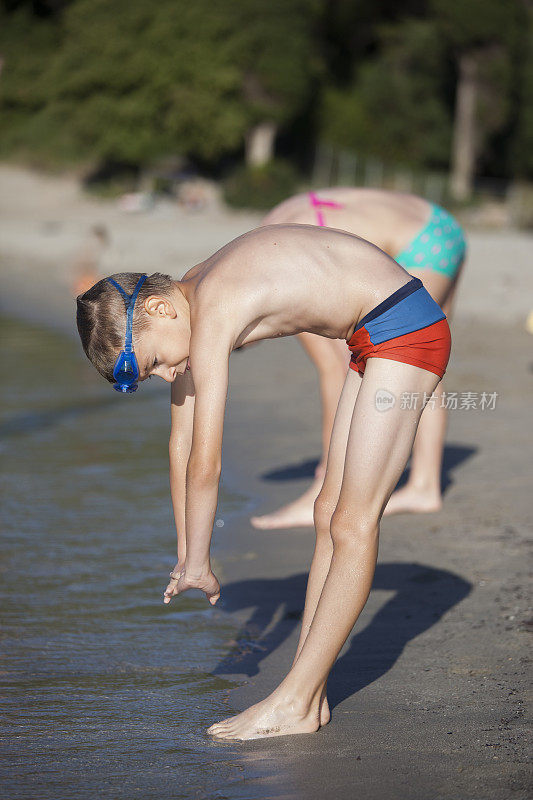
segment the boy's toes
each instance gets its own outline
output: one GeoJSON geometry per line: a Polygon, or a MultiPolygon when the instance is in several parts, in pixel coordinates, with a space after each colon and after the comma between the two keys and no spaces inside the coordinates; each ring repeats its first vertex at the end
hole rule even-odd
{"type": "Polygon", "coordinates": [[[236,741],[240,740],[240,737],[236,735],[229,732],[223,731],[222,731],[215,734],[214,735],[215,738],[218,738],[225,741],[236,741]]]}
{"type": "Polygon", "coordinates": [[[231,739],[238,738],[235,733],[231,726],[227,725],[228,726],[220,726],[210,733],[216,738],[227,739],[231,739]]]}
{"type": "Polygon", "coordinates": [[[220,721],[210,726],[207,730],[208,733],[212,733],[217,729],[227,726],[227,725],[231,720],[231,718],[227,718],[225,719],[220,721]]]}
{"type": "Polygon", "coordinates": [[[219,731],[223,729],[227,729],[231,726],[230,725],[229,721],[225,722],[221,722],[214,725],[209,728],[209,732],[212,733],[219,731]]]}

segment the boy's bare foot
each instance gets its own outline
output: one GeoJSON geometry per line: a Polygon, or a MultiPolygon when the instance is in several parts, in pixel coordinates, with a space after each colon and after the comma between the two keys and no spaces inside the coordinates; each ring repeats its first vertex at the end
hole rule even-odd
{"type": "Polygon", "coordinates": [[[407,485],[392,494],[384,511],[384,516],[400,513],[430,513],[439,511],[442,507],[442,499],[440,494],[429,492],[425,490],[416,489],[407,485]]]}
{"type": "Polygon", "coordinates": [[[245,711],[211,726],[207,732],[216,738],[228,740],[243,740],[309,733],[317,731],[321,725],[320,718],[319,700],[309,708],[301,709],[295,703],[288,700],[284,701],[272,695],[263,701],[251,707],[245,711]]]}
{"type": "Polygon", "coordinates": [[[263,530],[285,529],[295,527],[312,527],[314,524],[314,503],[322,486],[323,478],[318,480],[314,480],[312,485],[301,497],[276,511],[272,513],[261,516],[255,516],[251,518],[251,523],[256,529],[263,530]]]}

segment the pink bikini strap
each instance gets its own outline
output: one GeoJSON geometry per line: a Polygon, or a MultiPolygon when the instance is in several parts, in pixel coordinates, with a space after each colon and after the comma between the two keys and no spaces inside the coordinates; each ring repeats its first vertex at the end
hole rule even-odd
{"type": "Polygon", "coordinates": [[[340,208],[344,208],[343,204],[333,201],[321,200],[315,192],[309,192],[308,194],[311,205],[316,209],[317,221],[318,226],[326,226],[324,215],[320,209],[321,207],[340,208]]]}

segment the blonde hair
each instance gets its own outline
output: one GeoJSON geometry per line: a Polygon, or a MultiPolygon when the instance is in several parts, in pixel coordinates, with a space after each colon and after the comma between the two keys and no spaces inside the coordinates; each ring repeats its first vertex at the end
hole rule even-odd
{"type": "MultiPolygon", "coordinates": [[[[114,366],[119,353],[124,346],[126,329],[126,302],[118,290],[109,282],[108,278],[104,278],[76,298],[77,308],[77,326],[84,352],[100,374],[110,382],[114,383],[113,372],[114,366]]],[[[160,273],[155,273],[147,277],[141,288],[134,308],[133,323],[134,341],[136,335],[148,326],[148,316],[143,308],[144,301],[152,295],[169,296],[174,282],[170,276],[160,273]]],[[[132,294],[143,273],[119,273],[111,276],[124,290],[128,295],[132,294]]]]}

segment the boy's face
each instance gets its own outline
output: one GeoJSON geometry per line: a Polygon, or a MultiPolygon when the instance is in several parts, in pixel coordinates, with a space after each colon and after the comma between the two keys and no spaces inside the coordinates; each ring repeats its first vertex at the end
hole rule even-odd
{"type": "Polygon", "coordinates": [[[187,366],[189,352],[190,330],[188,320],[177,314],[173,304],[167,299],[155,297],[150,297],[145,301],[144,309],[150,318],[149,324],[135,340],[134,347],[140,374],[139,380],[144,380],[153,375],[161,377],[168,382],[173,382],[177,374],[183,374],[187,366]]]}

